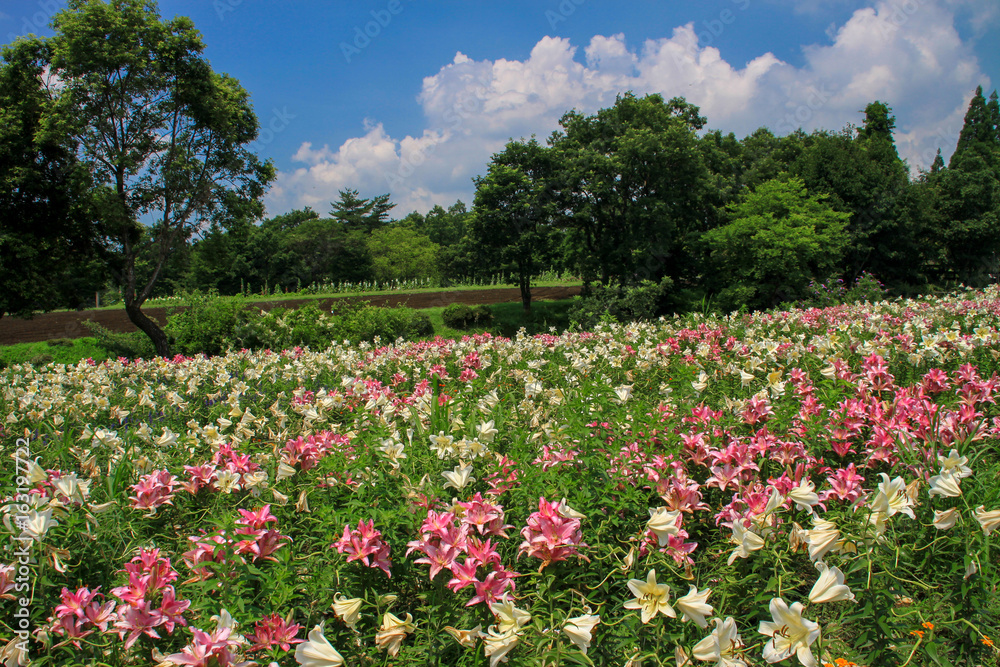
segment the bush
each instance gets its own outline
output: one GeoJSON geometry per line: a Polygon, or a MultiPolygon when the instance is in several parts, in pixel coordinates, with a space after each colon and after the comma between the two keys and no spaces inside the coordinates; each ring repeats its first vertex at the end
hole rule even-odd
{"type": "Polygon", "coordinates": [[[399,338],[413,338],[433,333],[433,329],[427,317],[409,308],[401,306],[392,308],[374,307],[366,303],[360,307],[350,308],[341,314],[333,316],[337,326],[338,340],[348,340],[352,343],[356,344],[362,341],[372,341],[378,336],[382,342],[391,342],[399,338]]]}
{"type": "Polygon", "coordinates": [[[143,358],[148,359],[156,356],[156,352],[151,340],[141,331],[126,333],[114,332],[93,321],[87,321],[85,325],[95,339],[95,344],[106,353],[109,358],[125,357],[130,359],[143,358]]]}
{"type": "Polygon", "coordinates": [[[53,356],[48,354],[40,354],[35,356],[30,359],[29,363],[36,366],[39,365],[44,365],[53,362],[53,356]]]}
{"type": "Polygon", "coordinates": [[[662,306],[671,290],[672,280],[665,276],[658,284],[646,279],[635,286],[626,287],[616,286],[597,286],[586,296],[581,298],[570,310],[569,318],[574,325],[582,329],[590,329],[602,321],[616,321],[621,323],[654,319],[662,313],[662,306]]]}
{"type": "Polygon", "coordinates": [[[457,303],[453,303],[446,307],[442,314],[442,318],[446,326],[455,329],[467,329],[473,326],[485,326],[491,323],[494,319],[492,311],[485,305],[470,306],[465,304],[457,303]]]}
{"type": "Polygon", "coordinates": [[[74,343],[72,339],[66,338],[58,338],[56,339],[51,339],[46,341],[46,344],[51,347],[72,347],[74,343]]]}
{"type": "Polygon", "coordinates": [[[171,347],[177,352],[187,355],[202,353],[209,355],[219,355],[235,344],[235,331],[249,316],[245,309],[247,305],[242,297],[219,298],[217,294],[193,292],[183,295],[184,311],[170,313],[165,331],[171,340],[171,347]]]}
{"type": "Polygon", "coordinates": [[[799,307],[817,307],[821,308],[849,303],[868,301],[873,302],[884,300],[889,292],[884,285],[873,275],[867,272],[863,272],[854,284],[849,286],[841,279],[831,279],[824,283],[810,282],[808,290],[808,297],[794,304],[799,307]]]}

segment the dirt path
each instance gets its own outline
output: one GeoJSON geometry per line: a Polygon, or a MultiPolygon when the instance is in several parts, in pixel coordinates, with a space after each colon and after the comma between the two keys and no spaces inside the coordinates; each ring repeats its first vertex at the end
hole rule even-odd
{"type": "MultiPolygon", "coordinates": [[[[90,335],[82,323],[92,320],[113,331],[128,332],[137,330],[122,310],[89,310],[49,313],[38,315],[29,320],[6,317],[0,318],[0,345],[42,341],[57,338],[77,338],[90,335]]],[[[369,301],[372,305],[383,306],[405,305],[417,309],[444,306],[453,303],[465,303],[471,305],[520,301],[520,291],[516,288],[505,288],[425,293],[393,293],[363,297],[315,299],[270,300],[256,303],[261,309],[268,310],[277,307],[295,308],[308,303],[318,303],[322,309],[327,310],[336,306],[337,302],[369,301]]],[[[538,287],[532,290],[533,300],[564,299],[580,293],[580,286],[538,287]]],[[[166,323],[166,314],[173,308],[149,308],[142,311],[162,325],[166,323]]]]}

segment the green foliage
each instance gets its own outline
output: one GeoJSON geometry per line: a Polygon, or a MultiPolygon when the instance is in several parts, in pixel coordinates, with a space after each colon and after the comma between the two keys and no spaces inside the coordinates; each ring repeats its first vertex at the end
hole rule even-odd
{"type": "Polygon", "coordinates": [[[348,229],[353,230],[359,230],[369,234],[383,225],[388,221],[388,212],[396,206],[389,201],[390,194],[380,195],[370,199],[360,197],[358,191],[353,189],[339,190],[339,201],[331,203],[332,209],[330,214],[333,219],[348,229]]]}
{"type": "Polygon", "coordinates": [[[165,329],[171,340],[171,345],[174,351],[187,355],[202,353],[212,356],[220,354],[239,342],[235,335],[237,328],[249,319],[247,302],[239,297],[222,299],[215,294],[205,294],[194,292],[188,294],[184,299],[182,310],[172,312],[168,317],[168,323],[165,329]]]}
{"type": "Polygon", "coordinates": [[[403,281],[421,279],[437,279],[439,275],[437,264],[439,246],[427,236],[419,233],[412,228],[399,224],[395,224],[382,227],[372,232],[367,241],[367,246],[372,262],[372,267],[375,279],[382,282],[403,281]]]}
{"type": "Polygon", "coordinates": [[[646,280],[634,286],[624,287],[615,285],[594,287],[588,295],[578,298],[569,313],[569,318],[574,326],[588,331],[601,322],[620,322],[651,321],[663,313],[663,306],[671,291],[673,283],[670,278],[665,277],[658,283],[646,280]]]}
{"type": "Polygon", "coordinates": [[[148,337],[141,332],[135,332],[125,333],[112,331],[95,322],[89,321],[85,325],[93,337],[98,348],[102,350],[108,358],[115,358],[122,357],[130,359],[148,359],[156,356],[156,351],[148,337]]]}
{"type": "Polygon", "coordinates": [[[204,52],[201,36],[187,17],[162,20],[155,3],[138,0],[116,0],[112,3],[72,0],[51,21],[56,34],[46,42],[50,54],[45,63],[59,80],[58,96],[45,123],[66,127],[79,146],[78,154],[94,180],[93,206],[105,226],[106,250],[121,287],[129,319],[151,339],[159,354],[168,354],[168,339],[160,327],[141,312],[142,305],[150,298],[170,255],[187,242],[195,230],[213,222],[224,226],[237,219],[256,219],[263,213],[262,197],[275,172],[272,165],[260,161],[246,146],[257,137],[259,126],[247,93],[234,78],[213,72],[204,52]],[[139,266],[145,258],[153,264],[147,272],[139,266]],[[151,224],[138,220],[141,214],[152,220],[151,224]]]}
{"type": "Polygon", "coordinates": [[[733,309],[745,305],[751,308],[769,308],[784,302],[803,298],[810,282],[821,280],[835,271],[845,240],[843,231],[850,214],[835,211],[818,195],[809,195],[802,181],[796,178],[765,182],[730,208],[731,223],[707,232],[701,237],[710,257],[712,279],[721,307],[733,309]]]}
{"type": "Polygon", "coordinates": [[[453,303],[446,307],[441,315],[445,325],[454,329],[461,330],[476,327],[485,327],[493,322],[493,314],[489,307],[482,305],[470,306],[465,304],[453,303]]]}
{"type": "Polygon", "coordinates": [[[699,149],[696,133],[706,122],[696,107],[677,97],[666,103],[660,95],[649,95],[640,99],[629,93],[618,97],[614,106],[587,117],[572,111],[559,121],[564,131],[553,136],[554,162],[559,168],[552,186],[566,225],[570,231],[568,263],[586,280],[598,280],[603,284],[626,284],[645,279],[657,280],[665,274],[674,278],[695,273],[694,258],[690,251],[689,235],[700,229],[704,216],[703,199],[707,184],[704,155],[699,149]]]}
{"type": "Polygon", "coordinates": [[[90,173],[76,157],[77,144],[65,123],[53,123],[49,117],[55,106],[51,91],[42,83],[44,69],[51,54],[49,46],[38,40],[21,39],[3,49],[0,64],[0,286],[0,315],[30,316],[32,312],[64,307],[74,307],[91,299],[106,279],[105,268],[96,256],[101,227],[92,205],[90,173]]]}
{"type": "Polygon", "coordinates": [[[493,156],[486,175],[476,178],[475,212],[469,227],[469,235],[472,243],[480,247],[482,253],[511,270],[521,291],[523,309],[528,312],[531,306],[531,278],[545,266],[545,252],[553,247],[552,219],[554,212],[550,181],[553,169],[552,152],[533,139],[528,142],[510,141],[501,152],[493,156]]]}
{"type": "Polygon", "coordinates": [[[433,329],[427,316],[405,307],[387,308],[372,306],[366,303],[337,305],[334,315],[321,311],[317,304],[311,303],[296,309],[275,308],[268,312],[259,311],[243,298],[221,298],[216,295],[190,294],[184,309],[169,316],[167,330],[177,351],[187,355],[199,354],[218,355],[230,349],[265,349],[280,350],[306,346],[316,349],[323,349],[336,342],[349,341],[354,344],[379,338],[387,342],[400,338],[411,339],[432,334],[433,329]]]}
{"type": "Polygon", "coordinates": [[[89,358],[97,362],[105,360],[108,356],[106,352],[96,344],[95,338],[90,337],[71,339],[55,339],[42,342],[24,343],[0,347],[0,364],[7,366],[13,364],[29,362],[32,358],[41,355],[48,355],[52,357],[52,362],[57,364],[76,365],[80,360],[89,358]]]}

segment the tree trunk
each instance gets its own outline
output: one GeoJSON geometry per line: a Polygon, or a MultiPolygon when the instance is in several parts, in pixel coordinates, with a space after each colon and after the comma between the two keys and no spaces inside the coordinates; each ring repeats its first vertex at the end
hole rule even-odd
{"type": "Polygon", "coordinates": [[[148,336],[153,343],[158,356],[169,356],[169,344],[167,336],[157,323],[142,313],[140,307],[134,304],[126,305],[126,312],[131,322],[148,336]]]}
{"type": "Polygon", "coordinates": [[[520,277],[520,287],[523,311],[526,314],[530,314],[531,310],[531,301],[530,278],[520,277]]]}

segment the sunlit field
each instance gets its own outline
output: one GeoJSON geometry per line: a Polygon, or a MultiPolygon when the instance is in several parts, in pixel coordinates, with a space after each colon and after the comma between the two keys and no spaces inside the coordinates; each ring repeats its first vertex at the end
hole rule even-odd
{"type": "Polygon", "coordinates": [[[1,648],[7,665],[239,665],[630,665],[998,665],[997,531],[1000,526],[1000,411],[995,403],[1000,337],[1000,289],[951,296],[714,318],[696,315],[643,324],[601,326],[592,332],[348,346],[167,359],[11,367],[0,372],[5,550],[0,556],[1,648]]]}

